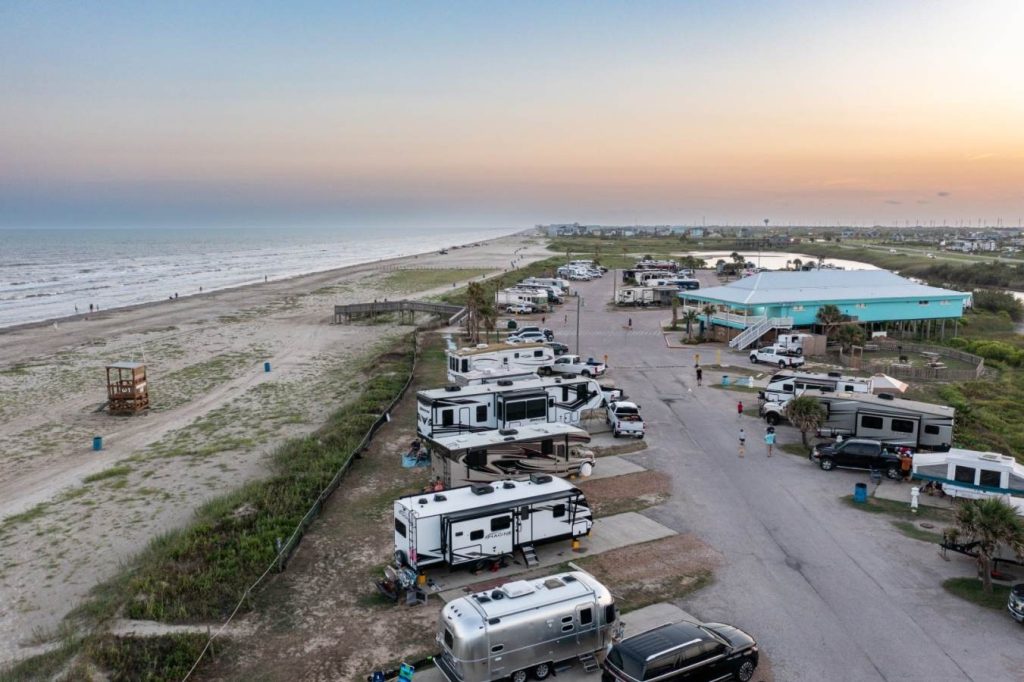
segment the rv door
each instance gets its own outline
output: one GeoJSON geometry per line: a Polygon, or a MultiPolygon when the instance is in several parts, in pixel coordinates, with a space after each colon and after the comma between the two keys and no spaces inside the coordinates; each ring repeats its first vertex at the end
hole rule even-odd
{"type": "Polygon", "coordinates": [[[578,650],[596,651],[600,648],[600,644],[598,634],[599,633],[596,622],[597,615],[596,610],[597,606],[595,602],[590,604],[577,606],[576,611],[577,636],[578,650]]]}
{"type": "Polygon", "coordinates": [[[512,553],[513,545],[512,511],[497,515],[450,521],[448,528],[448,561],[451,566],[512,553]]]}

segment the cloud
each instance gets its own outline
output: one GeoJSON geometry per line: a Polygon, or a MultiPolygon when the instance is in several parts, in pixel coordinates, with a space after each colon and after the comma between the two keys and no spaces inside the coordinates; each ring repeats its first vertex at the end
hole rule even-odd
{"type": "Polygon", "coordinates": [[[993,158],[998,156],[998,154],[994,152],[987,152],[989,153],[984,153],[966,156],[969,161],[974,161],[988,159],[993,158]]]}
{"type": "Polygon", "coordinates": [[[886,204],[895,205],[900,205],[904,202],[890,199],[885,201],[886,204]]]}
{"type": "Polygon", "coordinates": [[[936,193],[936,196],[943,197],[947,197],[951,196],[952,193],[948,191],[940,191],[936,193]]]}

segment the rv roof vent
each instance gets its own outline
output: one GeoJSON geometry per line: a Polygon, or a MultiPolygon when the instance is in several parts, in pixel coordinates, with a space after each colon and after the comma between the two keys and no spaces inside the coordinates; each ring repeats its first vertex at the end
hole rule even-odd
{"type": "Polygon", "coordinates": [[[561,378],[555,378],[553,383],[558,384],[562,383],[562,382],[561,378]]]}
{"type": "Polygon", "coordinates": [[[438,502],[442,502],[447,500],[446,496],[442,494],[435,494],[433,497],[433,501],[438,502]]]}
{"type": "Polygon", "coordinates": [[[510,441],[514,441],[516,439],[512,436],[509,436],[502,439],[506,442],[510,441]]]}
{"type": "Polygon", "coordinates": [[[482,495],[489,494],[494,492],[494,488],[492,486],[484,484],[480,485],[475,484],[470,486],[472,491],[475,495],[482,495]]]}
{"type": "Polygon", "coordinates": [[[449,385],[445,386],[444,390],[450,392],[457,392],[461,390],[461,387],[456,385],[449,385]]]}
{"type": "Polygon", "coordinates": [[[513,381],[506,379],[502,380],[500,380],[496,383],[500,386],[509,386],[513,385],[513,381]]]}
{"type": "Polygon", "coordinates": [[[541,474],[530,474],[530,481],[535,484],[544,484],[552,481],[553,480],[551,475],[541,474]]]}
{"type": "Polygon", "coordinates": [[[892,394],[888,393],[880,393],[877,397],[881,399],[888,400],[894,400],[895,398],[896,397],[892,394]]]}
{"type": "Polygon", "coordinates": [[[499,434],[504,436],[507,435],[514,435],[518,434],[518,430],[514,429],[499,429],[499,434]]]}
{"type": "Polygon", "coordinates": [[[530,582],[523,580],[507,582],[500,589],[504,594],[510,598],[515,598],[527,595],[532,593],[535,591],[533,586],[530,582]]]}
{"type": "Polygon", "coordinates": [[[561,577],[562,580],[567,583],[572,582],[576,582],[577,578],[571,574],[567,574],[562,576],[561,577]]]}
{"type": "Polygon", "coordinates": [[[546,579],[543,583],[545,588],[549,589],[556,589],[565,586],[565,582],[560,579],[556,577],[546,579]]]}
{"type": "Polygon", "coordinates": [[[495,600],[503,599],[506,595],[499,589],[495,589],[490,593],[490,597],[495,600]]]}
{"type": "Polygon", "coordinates": [[[507,489],[512,489],[516,487],[514,483],[511,481],[504,481],[502,484],[502,488],[507,489]]]}
{"type": "Polygon", "coordinates": [[[478,602],[482,603],[486,603],[491,601],[490,597],[485,594],[481,593],[473,596],[478,602]]]}
{"type": "Polygon", "coordinates": [[[484,343],[480,343],[476,345],[476,348],[480,349],[487,348],[488,346],[488,344],[484,343]]]}
{"type": "Polygon", "coordinates": [[[827,376],[837,378],[842,376],[843,375],[839,372],[828,372],[827,376]]]}
{"type": "Polygon", "coordinates": [[[427,504],[428,502],[427,498],[419,498],[417,502],[421,505],[427,504]]]}

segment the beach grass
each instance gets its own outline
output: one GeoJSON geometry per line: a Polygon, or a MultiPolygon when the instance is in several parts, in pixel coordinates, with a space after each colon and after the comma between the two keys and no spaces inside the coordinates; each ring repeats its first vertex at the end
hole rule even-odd
{"type": "MultiPolygon", "coordinates": [[[[509,287],[528,277],[553,277],[558,267],[562,266],[565,262],[562,257],[553,257],[537,261],[516,269],[508,271],[487,280],[484,285],[493,297],[493,292],[509,287]]],[[[436,297],[440,301],[457,305],[464,305],[466,300],[466,287],[459,287],[436,297]]]]}
{"type": "Polygon", "coordinates": [[[481,268],[450,268],[436,269],[426,268],[422,269],[408,268],[390,272],[380,279],[378,286],[385,291],[399,293],[409,293],[420,292],[457,283],[479,278],[491,272],[491,269],[481,268]]]}

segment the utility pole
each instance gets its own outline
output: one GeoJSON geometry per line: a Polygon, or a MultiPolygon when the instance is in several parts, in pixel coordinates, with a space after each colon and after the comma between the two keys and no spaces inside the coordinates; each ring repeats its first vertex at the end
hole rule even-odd
{"type": "Polygon", "coordinates": [[[577,308],[576,331],[576,354],[579,355],[580,353],[580,345],[579,341],[580,331],[580,316],[582,301],[582,295],[581,297],[577,291],[577,308]]]}

